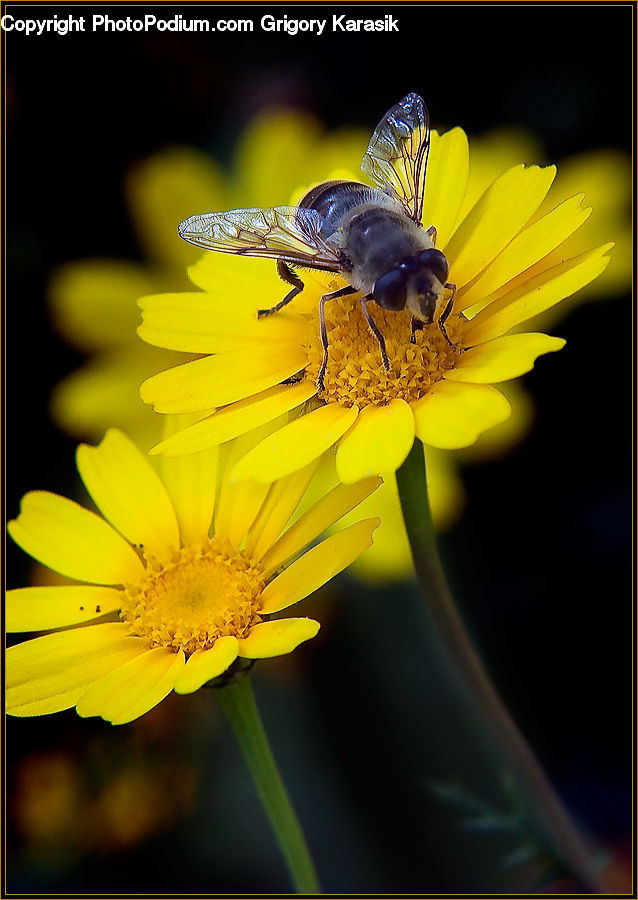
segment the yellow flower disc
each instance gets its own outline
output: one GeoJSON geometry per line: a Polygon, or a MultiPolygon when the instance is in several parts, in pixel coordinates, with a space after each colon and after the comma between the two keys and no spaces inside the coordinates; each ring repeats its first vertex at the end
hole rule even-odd
{"type": "Polygon", "coordinates": [[[149,639],[151,646],[162,646],[176,651],[182,649],[187,656],[198,650],[210,649],[218,638],[225,636],[245,637],[252,626],[261,622],[261,596],[265,584],[261,567],[247,555],[235,549],[228,540],[213,537],[197,548],[183,548],[170,563],[164,565],[149,557],[145,578],[125,587],[121,614],[130,634],[149,639]]]}
{"type": "MultiPolygon", "coordinates": [[[[387,373],[382,363],[379,343],[370,331],[357,298],[346,297],[332,300],[324,305],[329,349],[323,392],[318,395],[324,400],[336,402],[345,407],[357,406],[360,410],[370,404],[383,405],[397,398],[411,403],[421,398],[449,370],[454,368],[459,358],[459,350],[451,347],[436,322],[415,333],[415,343],[412,343],[411,314],[407,311],[387,311],[375,304],[368,308],[385,341],[390,368],[387,373]]],[[[323,349],[316,320],[309,331],[306,348],[308,360],[305,376],[315,382],[323,360],[323,349]]],[[[453,313],[444,325],[451,342],[455,344],[455,335],[464,319],[453,313]]]]}

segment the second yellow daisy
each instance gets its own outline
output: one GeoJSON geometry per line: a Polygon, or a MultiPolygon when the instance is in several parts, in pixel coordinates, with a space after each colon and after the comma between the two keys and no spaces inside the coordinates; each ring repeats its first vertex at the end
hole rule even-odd
{"type": "Polygon", "coordinates": [[[378,518],[358,522],[306,550],[324,530],[348,512],[381,483],[379,478],[333,489],[285,530],[313,475],[313,465],[271,485],[233,484],[226,475],[243,449],[239,443],[227,448],[225,465],[220,468],[217,448],[186,459],[166,460],[161,478],[146,458],[123,433],[112,428],[98,447],[80,445],[77,455],[78,470],[101,516],[63,497],[44,491],[29,492],[22,500],[20,515],[8,525],[12,538],[34,558],[75,583],[8,591],[6,619],[8,632],[45,631],[53,632],[10,647],[6,656],[6,710],[14,716],[35,716],[75,707],[81,716],[100,716],[117,725],[144,715],[170,692],[189,693],[228,670],[238,657],[252,659],[284,655],[319,632],[319,623],[309,618],[270,618],[319,588],[370,546],[378,518]]]}

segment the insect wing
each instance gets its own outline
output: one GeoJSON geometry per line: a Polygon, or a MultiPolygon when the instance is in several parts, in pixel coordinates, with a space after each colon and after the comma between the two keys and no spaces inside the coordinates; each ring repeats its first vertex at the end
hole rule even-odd
{"type": "Polygon", "coordinates": [[[377,185],[401,202],[407,214],[414,220],[421,223],[427,164],[430,142],[430,128],[428,111],[421,97],[415,93],[409,93],[388,111],[375,130],[362,160],[361,169],[375,181],[377,185]]]}
{"type": "Polygon", "coordinates": [[[295,264],[334,271],[339,269],[340,254],[338,249],[327,243],[320,233],[322,220],[317,211],[293,207],[277,207],[269,209],[251,208],[192,216],[181,223],[178,228],[179,235],[185,240],[205,249],[248,256],[280,259],[295,264]]]}

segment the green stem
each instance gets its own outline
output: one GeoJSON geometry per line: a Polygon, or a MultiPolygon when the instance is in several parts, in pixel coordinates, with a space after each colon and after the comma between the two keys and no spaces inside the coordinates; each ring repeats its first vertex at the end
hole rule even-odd
{"type": "Polygon", "coordinates": [[[419,441],[415,441],[412,450],[396,474],[398,491],[417,576],[428,607],[441,636],[468,690],[489,728],[501,752],[558,855],[587,890],[596,893],[604,892],[592,871],[590,853],[530,748],[495,690],[472,643],[454,603],[439,556],[429,505],[423,448],[419,441]]]}
{"type": "Polygon", "coordinates": [[[321,890],[313,863],[301,828],[273,756],[260,716],[248,676],[240,676],[218,690],[223,708],[236,736],[287,865],[296,893],[307,894],[320,894],[321,890]]]}

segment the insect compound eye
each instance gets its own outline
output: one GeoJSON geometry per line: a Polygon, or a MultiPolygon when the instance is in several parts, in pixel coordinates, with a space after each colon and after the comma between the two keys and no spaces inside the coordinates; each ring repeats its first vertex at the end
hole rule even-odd
{"type": "Polygon", "coordinates": [[[419,261],[432,272],[441,283],[445,285],[449,272],[449,265],[443,253],[439,250],[432,248],[421,252],[419,255],[419,261]]]}
{"type": "Polygon", "coordinates": [[[381,276],[376,282],[373,291],[373,299],[382,307],[389,310],[396,311],[404,309],[406,301],[406,285],[405,274],[398,269],[393,269],[381,276]]]}

